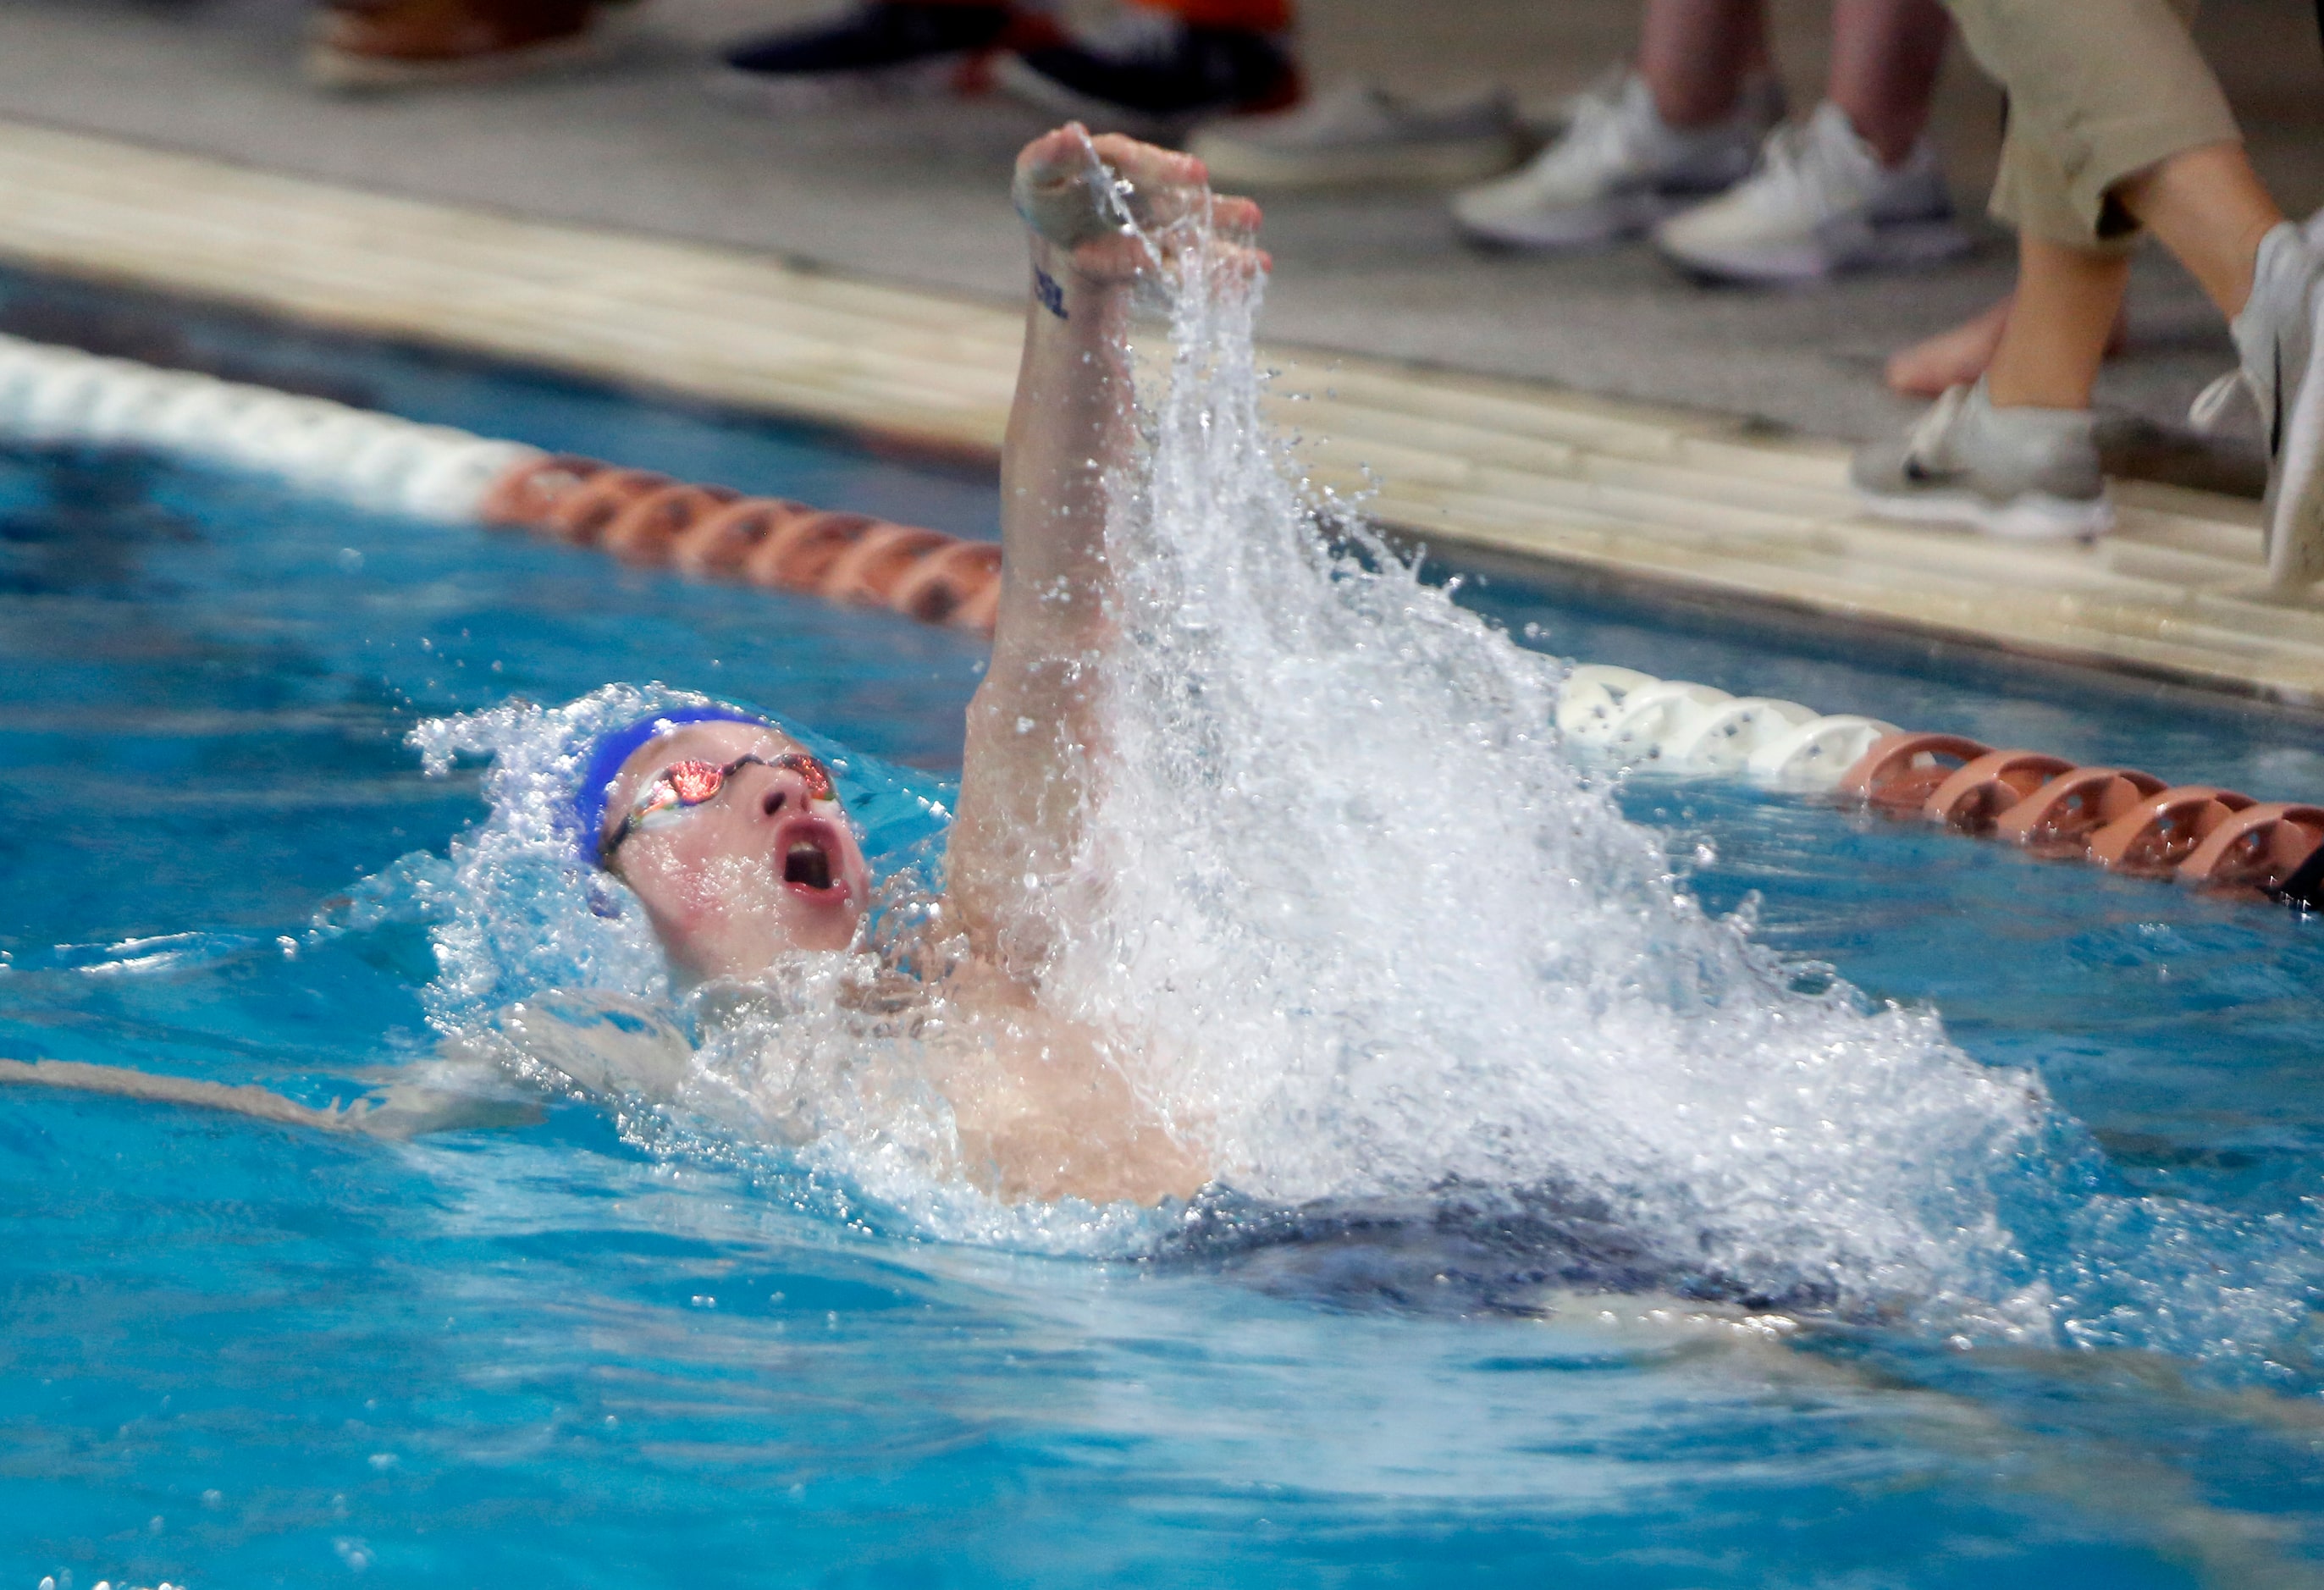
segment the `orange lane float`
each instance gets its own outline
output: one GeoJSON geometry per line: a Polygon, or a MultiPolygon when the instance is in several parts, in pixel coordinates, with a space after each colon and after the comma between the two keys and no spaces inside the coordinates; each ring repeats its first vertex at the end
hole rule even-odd
{"type": "Polygon", "coordinates": [[[508,468],[485,492],[479,513],[484,522],[600,549],[628,562],[670,565],[690,573],[886,609],[919,621],[990,633],[1000,595],[1000,547],[860,514],[822,510],[786,499],[749,497],[725,488],[685,484],[659,474],[567,455],[526,457],[508,468]]]}
{"type": "Polygon", "coordinates": [[[2121,873],[2282,899],[2313,908],[2324,894],[2324,806],[2258,802],[2241,793],[2209,786],[2168,786],[2148,772],[2109,767],[2083,767],[2043,753],[1994,749],[1959,735],[1899,733],[1882,737],[1841,779],[1838,790],[1884,815],[1901,818],[1917,815],[1969,835],[1990,835],[2048,857],[2080,857],[2121,873]]]}

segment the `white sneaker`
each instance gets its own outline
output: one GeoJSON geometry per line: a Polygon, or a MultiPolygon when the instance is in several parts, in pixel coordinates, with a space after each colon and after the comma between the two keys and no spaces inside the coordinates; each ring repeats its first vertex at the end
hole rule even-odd
{"type": "Polygon", "coordinates": [[[2002,538],[2033,541],[2092,538],[2112,528],[2113,516],[2096,440],[2097,417],[2089,411],[1993,407],[1982,379],[1974,385],[1952,387],[1901,439],[1859,447],[1850,459],[1850,482],[1870,511],[1886,517],[1916,522],[1965,524],[2002,538]]]}
{"type": "Polygon", "coordinates": [[[1424,105],[1392,95],[1374,84],[1359,82],[1285,111],[1229,118],[1204,125],[1188,148],[1206,163],[1213,184],[1228,189],[1317,188],[1371,183],[1466,182],[1508,170],[1523,153],[1523,136],[1509,97],[1494,91],[1453,104],[1424,105]]]}
{"type": "Polygon", "coordinates": [[[1462,190],[1451,201],[1454,218],[1464,233],[1480,242],[1517,248],[1550,249],[1595,247],[1645,232],[1664,217],[1743,179],[1751,170],[1758,141],[1781,114],[1781,89],[1768,78],[1748,84],[1729,120],[1699,131],[1673,128],[1661,119],[1644,79],[1627,71],[1575,99],[1573,117],[1564,132],[1523,169],[1507,177],[1462,190]]]}
{"type": "Polygon", "coordinates": [[[1778,128],[1769,135],[1757,172],[1720,197],[1664,221],[1655,230],[1656,245],[1674,262],[1698,274],[1722,280],[1766,284],[1806,282],[1847,271],[1903,268],[1936,263],[1968,252],[1972,239],[1954,220],[1951,201],[1933,145],[1924,136],[1897,167],[1884,167],[1838,106],[1825,101],[1803,125],[1778,128]]]}
{"type": "Polygon", "coordinates": [[[2247,394],[2258,411],[2270,463],[2265,504],[2265,550],[2271,584],[2288,592],[2301,591],[2324,577],[2324,215],[2304,227],[2282,222],[2261,240],[2249,300],[2230,327],[2240,356],[2238,369],[2208,386],[2190,409],[2190,421],[2200,430],[2211,430],[2237,390],[2247,394]]]}

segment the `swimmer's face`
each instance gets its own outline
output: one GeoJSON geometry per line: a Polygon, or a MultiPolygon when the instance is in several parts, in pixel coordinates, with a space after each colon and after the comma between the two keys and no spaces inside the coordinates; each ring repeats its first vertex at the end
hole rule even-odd
{"type": "MultiPolygon", "coordinates": [[[[663,946],[681,971],[695,978],[753,975],[788,950],[843,948],[850,945],[869,898],[869,869],[840,807],[809,767],[750,763],[735,769],[715,795],[693,806],[672,804],[636,826],[613,850],[606,865],[639,896],[663,946]]],[[[748,755],[770,762],[805,755],[802,748],[775,730],[742,723],[717,722],[682,726],[631,755],[613,782],[603,839],[612,846],[632,810],[651,800],[659,777],[676,763],[692,762],[723,767],[748,755]]]]}

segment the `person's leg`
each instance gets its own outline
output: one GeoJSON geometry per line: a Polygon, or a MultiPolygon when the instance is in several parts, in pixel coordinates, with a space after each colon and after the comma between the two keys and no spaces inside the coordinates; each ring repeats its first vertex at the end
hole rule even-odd
{"type": "Polygon", "coordinates": [[[2280,590],[2301,591],[2324,577],[2324,254],[2307,229],[2284,220],[2237,143],[2218,142],[2181,152],[2133,176],[2116,190],[2120,204],[2160,237],[2226,315],[2237,351],[2237,369],[2206,390],[2190,410],[2190,420],[2206,429],[2221,415],[2238,387],[2253,400],[2269,458],[2264,546],[2269,578],[2280,590]]]}
{"type": "Polygon", "coordinates": [[[1886,166],[1896,166],[1910,155],[1925,129],[1937,78],[1950,32],[1950,20],[1937,0],[1834,0],[1827,97],[1845,113],[1858,135],[1886,166]]]}
{"type": "Polygon", "coordinates": [[[1647,0],[1643,12],[1637,69],[1653,95],[1655,110],[1668,127],[1696,130],[1726,121],[1735,113],[1745,79],[1770,69],[1764,0],[1647,0]]]}
{"type": "Polygon", "coordinates": [[[2117,314],[2127,279],[2128,261],[2123,254],[2068,247],[2028,234],[2020,238],[2017,291],[1985,377],[1989,400],[1997,408],[2026,407],[2077,411],[2089,409],[2091,390],[2117,314]]]}
{"type": "MultiPolygon", "coordinates": [[[[1994,191],[1992,213],[2015,230],[2064,245],[2122,251],[2135,239],[2131,215],[2108,191],[2157,161],[2235,135],[2233,120],[2185,30],[2196,8],[2192,0],[2095,0],[2069,7],[2030,0],[1945,0],[1979,65],[2013,90],[2010,125],[1994,191]]],[[[1889,362],[1886,378],[1893,390],[1930,397],[1984,374],[2012,317],[2006,298],[1969,321],[1899,352],[1889,362]]],[[[2119,348],[2125,331],[2119,314],[2109,332],[2109,347],[2119,348]]]]}
{"type": "MultiPolygon", "coordinates": [[[[1951,387],[1976,383],[1987,370],[2006,327],[2015,300],[2012,292],[1967,320],[1894,353],[1886,363],[1883,380],[1891,391],[1904,396],[1935,398],[1951,387]]],[[[2127,342],[2127,317],[2118,310],[2106,344],[2105,357],[2111,358],[2120,355],[2127,342]]]]}
{"type": "Polygon", "coordinates": [[[1456,223],[1471,239],[1496,246],[1548,250],[1600,247],[1646,231],[1661,219],[1733,186],[1751,171],[1762,137],[1781,116],[1781,94],[1768,71],[1763,0],[1646,0],[1639,50],[1629,72],[1578,96],[1565,132],[1516,173],[1460,191],[1451,205],[1456,223]]]}
{"type": "Polygon", "coordinates": [[[2284,582],[2324,573],[2324,480],[2309,456],[2324,448],[2324,376],[2311,380],[2316,255],[2298,229],[2282,224],[2241,157],[2233,117],[2186,29],[2192,0],[1947,0],[1973,54],[2009,91],[2011,120],[1993,208],[2021,235],[2021,282],[1983,382],[1952,389],[1903,441],[1859,450],[1850,474],[1876,509],[1906,517],[1956,516],[2006,533],[2013,522],[2088,533],[2107,521],[2089,393],[2121,301],[2126,249],[2142,221],[2155,222],[2233,321],[2242,370],[2269,423],[2272,458],[2270,569],[2284,582]]]}
{"type": "Polygon", "coordinates": [[[2089,392],[2118,312],[2127,273],[2126,245],[2098,239],[2081,222],[2062,172],[2041,148],[2026,145],[2014,120],[1997,191],[1996,208],[2019,217],[2019,279],[2015,296],[1995,328],[1995,348],[1982,379],[1950,385],[1929,413],[1899,439],[1859,448],[1851,462],[1850,479],[1873,511],[1895,518],[1966,523],[1993,534],[2036,539],[2100,534],[2113,523],[2089,404],[2089,392]]]}
{"type": "Polygon", "coordinates": [[[2187,150],[2124,180],[2112,190],[2121,205],[2158,237],[2189,272],[2230,320],[2244,312],[2262,239],[2284,219],[2282,212],[2260,181],[2240,143],[2222,142],[2187,150]]]}
{"type": "Polygon", "coordinates": [[[1702,277],[1756,284],[1800,284],[1849,271],[1920,267],[1967,251],[1970,240],[1957,224],[1941,162],[1924,135],[1932,92],[1951,24],[1937,0],[1835,0],[1831,62],[1826,100],[1803,125],[1775,134],[1754,176],[1717,199],[1660,225],[1655,241],[1674,262],[1702,277]]]}
{"type": "MultiPolygon", "coordinates": [[[[1987,374],[1990,396],[1997,406],[2086,407],[2099,363],[2122,339],[2121,300],[2128,263],[2120,253],[2076,250],[2029,236],[2022,240],[2017,292],[1965,326],[1896,356],[1888,367],[1891,386],[1928,394],[1934,374],[1921,365],[1950,365],[1934,391],[1987,374]]],[[[2171,249],[2229,319],[2241,313],[2249,293],[2259,242],[2283,217],[2255,176],[2240,145],[2224,143],[2190,151],[2126,180],[2114,190],[2120,202],[2171,249]]]]}

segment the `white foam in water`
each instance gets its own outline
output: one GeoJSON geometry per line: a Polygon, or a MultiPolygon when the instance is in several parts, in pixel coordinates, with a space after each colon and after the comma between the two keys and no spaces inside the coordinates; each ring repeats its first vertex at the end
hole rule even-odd
{"type": "MultiPolygon", "coordinates": [[[[1211,1150],[1225,1184],[1264,1205],[1427,1197],[1446,1188],[1545,1189],[1635,1232],[1676,1272],[1750,1293],[1918,1319],[1964,1339],[2121,1342],[2217,1355],[2257,1352],[2297,1328],[2314,1262],[2306,1234],[2095,1190],[2096,1155],[2027,1073],[1978,1067],[1949,1044],[1932,1014],[1869,1007],[1845,985],[1808,993],[1738,924],[1704,917],[1652,832],[1629,822],[1563,752],[1553,726],[1563,664],[1517,647],[1352,527],[1333,551],[1285,452],[1259,421],[1250,331],[1259,299],[1190,237],[1167,298],[1169,356],[1143,374],[1143,448],[1116,473],[1109,538],[1123,642],[1104,664],[1112,759],[1072,871],[1047,896],[1076,906],[1056,928],[1044,998],[1109,1036],[1139,1090],[1211,1150]]],[[[778,1142],[932,1234],[1093,1252],[1148,1241],[1169,1222],[1125,1212],[1002,1208],[961,1181],[943,1099],[916,1084],[914,1021],[868,990],[894,975],[869,957],[807,957],[778,969],[745,1019],[707,1028],[672,1120],[743,1150],[778,1142]]],[[[456,846],[456,900],[440,927],[433,1012],[449,1031],[474,1031],[510,1003],[558,986],[667,998],[660,964],[634,912],[598,915],[554,818],[573,782],[578,738],[656,704],[617,688],[557,712],[519,707],[433,726],[422,739],[436,765],[461,749],[493,754],[492,818],[456,846]]]]}
{"type": "Polygon", "coordinates": [[[2034,1083],[1967,1063],[1925,1015],[1860,1012],[1846,994],[1804,995],[1733,926],[1703,919],[1652,833],[1627,822],[1563,754],[1553,727],[1563,664],[1519,648],[1374,544],[1334,556],[1314,532],[1311,504],[1259,417],[1250,335],[1258,299],[1194,248],[1170,300],[1170,365],[1155,374],[1145,456],[1119,476],[1110,534],[1127,638],[1108,671],[1114,766],[1079,864],[1098,920],[1065,925],[1053,994],[1147,1058],[1144,1083],[1215,1148],[1239,1189],[1284,1202],[1411,1193],[1456,1179],[1498,1185],[1559,1184],[1607,1206],[1697,1263],[1773,1292],[1812,1287],[1855,1299],[1957,1290],[2002,1235],[1984,1172],[2020,1151],[2043,1116],[2034,1083]]]}
{"type": "Polygon", "coordinates": [[[429,772],[440,777],[462,753],[492,758],[484,789],[491,817],[452,844],[455,879],[445,886],[434,931],[439,974],[429,989],[429,1016],[449,1032],[471,1029],[510,1003],[550,988],[603,988],[646,997],[667,995],[669,982],[659,949],[639,912],[607,911],[599,880],[574,866],[573,835],[565,819],[594,737],[632,722],[670,699],[628,687],[610,687],[562,709],[548,710],[522,703],[427,724],[412,736],[429,772]]]}

